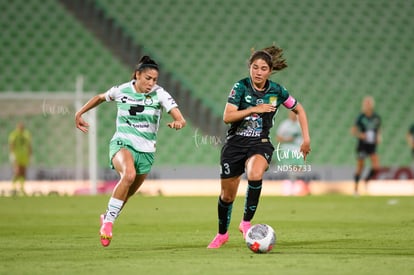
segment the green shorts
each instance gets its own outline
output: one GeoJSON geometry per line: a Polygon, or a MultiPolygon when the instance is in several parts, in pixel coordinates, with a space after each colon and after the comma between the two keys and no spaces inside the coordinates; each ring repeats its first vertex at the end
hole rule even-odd
{"type": "Polygon", "coordinates": [[[15,163],[20,166],[24,166],[24,167],[28,166],[30,160],[30,156],[28,155],[19,155],[15,157],[15,163]]]}
{"type": "Polygon", "coordinates": [[[151,170],[152,165],[154,161],[154,153],[150,152],[139,152],[137,151],[129,145],[125,144],[122,140],[112,140],[110,143],[109,148],[109,152],[110,166],[113,170],[115,168],[114,167],[112,163],[112,160],[115,155],[120,149],[125,148],[129,150],[132,155],[134,159],[134,164],[136,171],[137,174],[148,174],[151,170]]]}

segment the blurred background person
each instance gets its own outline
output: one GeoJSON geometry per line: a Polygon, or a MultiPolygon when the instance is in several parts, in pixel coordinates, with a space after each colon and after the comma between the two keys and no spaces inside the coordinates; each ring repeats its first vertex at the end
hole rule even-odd
{"type": "Polygon", "coordinates": [[[282,121],[276,132],[276,139],[281,145],[281,149],[291,150],[295,150],[299,149],[302,142],[302,138],[300,125],[298,121],[295,113],[289,110],[288,114],[288,118],[282,121]]]}
{"type": "Polygon", "coordinates": [[[409,146],[411,150],[412,159],[412,163],[414,166],[414,122],[410,127],[407,134],[407,140],[408,146],[409,146]]]}
{"type": "Polygon", "coordinates": [[[24,195],[26,195],[24,185],[25,183],[27,166],[29,165],[30,159],[32,152],[32,147],[31,134],[24,126],[23,122],[19,122],[14,130],[10,133],[8,138],[9,148],[9,152],[10,160],[13,166],[12,191],[15,196],[20,192],[24,195]],[[19,183],[20,188],[16,187],[19,183]]]}
{"type": "Polygon", "coordinates": [[[362,103],[362,111],[358,116],[354,124],[351,129],[351,134],[357,138],[357,162],[356,171],[354,177],[354,194],[357,195],[359,194],[358,186],[361,175],[364,169],[364,165],[366,157],[369,157],[371,162],[371,168],[365,179],[365,187],[367,188],[368,181],[374,177],[379,168],[379,158],[377,152],[377,146],[381,140],[380,125],[381,127],[381,118],[374,110],[375,102],[373,96],[364,96],[362,103]]]}

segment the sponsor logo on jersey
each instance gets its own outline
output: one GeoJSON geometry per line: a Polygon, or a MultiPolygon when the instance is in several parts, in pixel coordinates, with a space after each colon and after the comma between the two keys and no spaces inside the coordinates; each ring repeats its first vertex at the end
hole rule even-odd
{"type": "Polygon", "coordinates": [[[151,125],[147,122],[132,123],[132,122],[127,119],[126,122],[128,125],[138,129],[147,128],[151,127],[149,126],[151,125]]]}
{"type": "Polygon", "coordinates": [[[245,118],[243,122],[238,128],[236,131],[236,135],[244,136],[249,137],[259,137],[262,131],[262,122],[263,124],[261,117],[257,114],[252,114],[252,115],[245,118]]]}
{"type": "Polygon", "coordinates": [[[260,117],[260,115],[255,113],[253,114],[252,115],[245,118],[244,120],[254,120],[252,121],[259,119],[260,117]]]}
{"type": "Polygon", "coordinates": [[[136,103],[141,101],[142,102],[140,99],[136,99],[127,97],[128,96],[124,96],[119,100],[123,103],[136,103]]]}
{"type": "Polygon", "coordinates": [[[170,100],[171,104],[176,105],[176,104],[175,100],[171,97],[169,97],[168,100],[169,102],[170,100]]]}
{"type": "Polygon", "coordinates": [[[236,93],[234,89],[232,89],[228,97],[231,98],[233,98],[234,100],[236,93]]]}

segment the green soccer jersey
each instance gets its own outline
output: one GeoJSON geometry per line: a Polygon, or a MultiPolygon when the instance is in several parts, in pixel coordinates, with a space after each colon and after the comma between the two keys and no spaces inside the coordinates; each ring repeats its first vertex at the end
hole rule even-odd
{"type": "Polygon", "coordinates": [[[380,116],[376,113],[374,113],[370,116],[365,115],[364,113],[361,113],[357,118],[355,125],[357,127],[360,132],[365,134],[365,139],[358,139],[359,144],[375,144],[377,143],[378,135],[381,124],[381,120],[380,116]]]}
{"type": "Polygon", "coordinates": [[[169,93],[156,84],[149,93],[140,93],[135,91],[134,84],[135,80],[113,87],[107,91],[105,96],[107,101],[117,101],[117,110],[116,131],[111,140],[122,140],[122,142],[140,152],[155,152],[156,148],[156,139],[163,108],[167,113],[177,105],[169,93]]]}
{"type": "Polygon", "coordinates": [[[31,151],[31,136],[30,131],[26,130],[21,131],[16,129],[9,134],[9,145],[13,148],[13,152],[14,156],[19,163],[22,162],[27,162],[29,159],[31,151]]]}
{"type": "Polygon", "coordinates": [[[233,87],[228,98],[228,103],[232,104],[238,107],[238,110],[242,110],[250,108],[260,104],[273,104],[276,108],[276,112],[263,113],[259,114],[255,113],[244,118],[243,120],[232,123],[231,124],[227,134],[227,141],[236,138],[238,143],[246,143],[246,145],[250,144],[264,138],[269,140],[269,132],[274,123],[274,118],[281,104],[290,109],[295,109],[297,102],[288,92],[284,87],[272,81],[268,80],[264,91],[258,91],[253,88],[250,78],[246,78],[237,82],[233,87]]]}

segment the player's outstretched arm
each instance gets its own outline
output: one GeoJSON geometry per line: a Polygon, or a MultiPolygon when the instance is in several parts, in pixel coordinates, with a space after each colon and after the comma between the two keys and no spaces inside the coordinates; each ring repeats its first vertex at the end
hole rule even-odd
{"type": "Polygon", "coordinates": [[[184,128],[186,124],[186,122],[183,116],[178,108],[173,108],[169,113],[173,119],[174,121],[167,124],[168,126],[169,127],[178,130],[184,128]]]}
{"type": "Polygon", "coordinates": [[[409,131],[406,136],[406,140],[409,147],[413,149],[414,149],[414,135],[412,135],[409,131]]]}
{"type": "Polygon", "coordinates": [[[306,156],[309,154],[311,150],[310,145],[310,138],[308,124],[307,116],[305,110],[301,104],[297,102],[297,105],[293,111],[298,115],[298,120],[301,127],[303,139],[303,142],[300,149],[304,157],[304,160],[306,160],[306,156]]]}
{"type": "Polygon", "coordinates": [[[82,115],[91,109],[94,108],[100,104],[105,101],[105,94],[103,93],[95,96],[90,99],[85,105],[81,107],[81,109],[76,112],[75,117],[75,124],[77,128],[86,133],[88,130],[89,125],[82,117],[82,115]]]}

